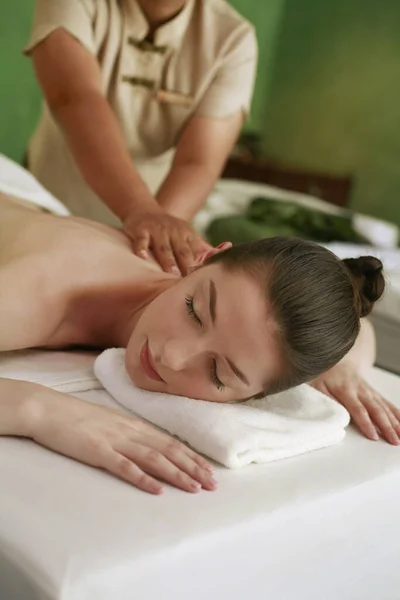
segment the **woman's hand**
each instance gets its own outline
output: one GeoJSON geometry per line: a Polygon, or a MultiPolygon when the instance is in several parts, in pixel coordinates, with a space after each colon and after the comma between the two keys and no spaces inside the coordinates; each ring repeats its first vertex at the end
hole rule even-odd
{"type": "Polygon", "coordinates": [[[368,384],[366,380],[359,374],[355,365],[349,361],[343,361],[313,381],[312,386],[324,393],[332,397],[345,407],[363,434],[370,439],[375,440],[379,439],[378,431],[390,444],[400,445],[400,409],[386,400],[368,384]]]}
{"type": "Polygon", "coordinates": [[[163,271],[186,275],[198,255],[210,247],[190,225],[185,221],[169,215],[156,205],[152,206],[143,205],[132,210],[124,221],[124,231],[131,238],[134,253],[147,260],[150,249],[163,271]]]}
{"type": "Polygon", "coordinates": [[[95,405],[37,385],[37,389],[26,410],[29,415],[29,427],[27,435],[43,446],[81,462],[105,470],[147,492],[155,494],[162,493],[163,487],[159,479],[183,490],[195,493],[201,489],[214,490],[217,484],[212,476],[212,469],[206,460],[175,439],[140,420],[123,414],[115,410],[95,405]]]}

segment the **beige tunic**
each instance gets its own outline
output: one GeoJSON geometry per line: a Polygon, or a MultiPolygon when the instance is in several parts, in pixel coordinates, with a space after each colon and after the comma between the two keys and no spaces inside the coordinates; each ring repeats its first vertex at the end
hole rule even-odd
{"type": "MultiPolygon", "coordinates": [[[[170,167],[173,151],[185,124],[193,114],[220,119],[231,115],[239,110],[248,111],[252,93],[257,51],[253,27],[223,0],[189,0],[181,12],[172,20],[156,30],[152,44],[144,41],[149,31],[149,26],[137,0],[37,0],[34,22],[30,41],[25,50],[27,54],[57,28],[63,28],[84,45],[96,58],[101,67],[103,90],[117,117],[134,163],[154,194],[170,167]]],[[[40,182],[75,214],[110,223],[117,219],[89,188],[80,175],[62,134],[45,104],[41,120],[30,142],[28,155],[30,169],[40,182]]]]}

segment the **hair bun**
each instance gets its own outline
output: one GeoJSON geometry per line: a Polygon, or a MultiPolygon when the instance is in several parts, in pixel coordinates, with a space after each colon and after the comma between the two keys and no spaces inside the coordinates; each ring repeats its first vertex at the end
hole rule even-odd
{"type": "Polygon", "coordinates": [[[360,317],[366,317],[371,311],[375,302],[382,296],[385,286],[385,281],[382,273],[383,267],[382,262],[377,258],[370,256],[363,256],[356,259],[344,259],[343,262],[352,274],[357,295],[358,295],[360,311],[360,317]]]}

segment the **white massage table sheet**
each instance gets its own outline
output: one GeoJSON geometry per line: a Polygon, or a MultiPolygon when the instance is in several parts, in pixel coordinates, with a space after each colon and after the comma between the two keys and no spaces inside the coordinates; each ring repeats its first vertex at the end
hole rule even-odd
{"type": "MultiPolygon", "coordinates": [[[[0,438],[0,599],[5,600],[126,600],[130,599],[197,600],[289,599],[326,600],[398,600],[400,583],[398,564],[400,545],[398,530],[400,490],[400,450],[383,442],[369,442],[350,427],[344,442],[333,447],[283,461],[231,471],[217,466],[216,474],[220,484],[218,492],[190,495],[168,487],[161,498],[147,495],[108,475],[46,450],[26,440],[0,438]]],[[[371,373],[371,381],[394,402],[400,404],[400,378],[376,369],[371,373]]],[[[88,400],[111,406],[116,404],[105,391],[93,389],[76,395],[88,400]]],[[[49,354],[49,365],[57,365],[63,355],[49,354]]]]}

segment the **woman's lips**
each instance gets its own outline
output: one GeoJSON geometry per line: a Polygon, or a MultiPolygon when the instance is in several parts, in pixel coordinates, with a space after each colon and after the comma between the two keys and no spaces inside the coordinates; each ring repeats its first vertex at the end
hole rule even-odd
{"type": "Polygon", "coordinates": [[[165,382],[160,376],[153,366],[154,362],[150,352],[148,344],[148,340],[146,340],[145,344],[144,344],[140,353],[140,364],[143,370],[148,377],[153,380],[158,381],[165,382]]]}

